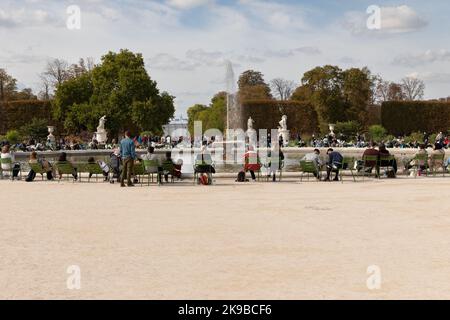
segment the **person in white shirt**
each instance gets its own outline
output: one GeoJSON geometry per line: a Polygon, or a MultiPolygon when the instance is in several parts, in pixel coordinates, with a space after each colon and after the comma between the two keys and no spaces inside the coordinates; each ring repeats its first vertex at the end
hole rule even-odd
{"type": "Polygon", "coordinates": [[[309,153],[305,155],[302,159],[302,161],[312,161],[317,167],[321,167],[323,164],[323,162],[321,158],[320,157],[320,150],[316,149],[315,149],[313,153],[309,153]]]}
{"type": "MultiPolygon", "coordinates": [[[[302,161],[312,161],[318,170],[318,172],[323,165],[324,164],[321,158],[320,157],[320,151],[319,149],[315,149],[314,152],[306,154],[301,160],[302,161]]],[[[315,173],[314,172],[314,176],[319,179],[320,177],[315,173]]]]}
{"type": "Polygon", "coordinates": [[[11,163],[1,163],[1,169],[4,171],[12,171],[13,177],[13,179],[17,177],[20,171],[20,164],[16,163],[15,164],[15,159],[14,155],[10,150],[10,146],[8,145],[4,145],[1,151],[1,159],[11,159],[11,163]]]}

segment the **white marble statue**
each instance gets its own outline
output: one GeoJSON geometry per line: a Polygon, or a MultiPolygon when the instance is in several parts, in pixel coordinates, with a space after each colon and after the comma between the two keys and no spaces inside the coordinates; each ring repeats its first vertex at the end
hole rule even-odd
{"type": "Polygon", "coordinates": [[[46,127],[48,128],[49,135],[47,137],[47,141],[51,143],[55,143],[56,140],[54,135],[53,135],[55,128],[54,126],[50,126],[46,127]]]}
{"type": "Polygon", "coordinates": [[[283,139],[283,145],[284,147],[288,146],[289,142],[289,131],[287,128],[287,116],[285,115],[283,115],[281,120],[279,123],[278,133],[278,137],[282,137],[283,139]]]}
{"type": "Polygon", "coordinates": [[[247,124],[248,130],[254,130],[253,126],[254,122],[254,120],[250,117],[248,120],[247,124]]]}
{"type": "Polygon", "coordinates": [[[97,131],[100,131],[105,130],[106,116],[106,115],[102,117],[99,120],[99,126],[97,127],[97,131]]]}
{"type": "Polygon", "coordinates": [[[336,136],[334,131],[335,129],[335,124],[329,124],[330,136],[334,137],[336,136]]]}
{"type": "Polygon", "coordinates": [[[105,144],[107,141],[107,132],[105,129],[105,124],[107,119],[106,116],[106,115],[99,119],[99,126],[97,127],[97,131],[94,135],[93,140],[95,136],[95,138],[99,144],[105,144]]]}
{"type": "Polygon", "coordinates": [[[247,130],[246,134],[247,136],[249,141],[249,145],[255,148],[256,148],[257,144],[257,135],[256,131],[253,127],[254,123],[254,121],[251,117],[248,119],[247,126],[248,127],[247,130]]]}
{"type": "Polygon", "coordinates": [[[287,130],[287,117],[288,116],[284,115],[283,114],[282,119],[279,123],[280,127],[278,128],[281,130],[287,130]]]}

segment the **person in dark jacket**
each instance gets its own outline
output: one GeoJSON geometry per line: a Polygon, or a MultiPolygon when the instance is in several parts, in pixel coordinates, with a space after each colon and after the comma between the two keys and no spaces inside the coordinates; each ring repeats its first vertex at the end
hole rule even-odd
{"type": "Polygon", "coordinates": [[[342,170],[343,157],[339,152],[335,151],[331,148],[327,151],[328,158],[327,165],[327,176],[325,180],[326,181],[330,181],[330,177],[332,172],[333,172],[337,173],[333,181],[339,181],[339,172],[341,168],[342,170]]]}

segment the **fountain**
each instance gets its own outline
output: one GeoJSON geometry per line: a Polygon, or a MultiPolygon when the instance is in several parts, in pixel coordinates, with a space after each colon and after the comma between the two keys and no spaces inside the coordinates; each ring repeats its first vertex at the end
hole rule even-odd
{"type": "Polygon", "coordinates": [[[231,128],[231,116],[232,110],[236,103],[236,97],[235,93],[236,89],[235,79],[235,75],[231,61],[226,61],[225,63],[226,69],[226,73],[225,80],[226,84],[227,100],[227,123],[226,128],[229,129],[231,128]]]}

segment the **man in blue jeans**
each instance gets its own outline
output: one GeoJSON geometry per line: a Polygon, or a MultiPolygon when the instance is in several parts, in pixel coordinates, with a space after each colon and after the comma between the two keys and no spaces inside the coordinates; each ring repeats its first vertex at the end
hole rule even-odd
{"type": "Polygon", "coordinates": [[[134,162],[136,158],[135,146],[134,142],[130,137],[130,132],[126,130],[125,134],[125,138],[121,141],[120,146],[121,158],[123,162],[123,167],[122,174],[120,179],[121,183],[121,187],[125,187],[125,177],[127,180],[127,187],[133,187],[132,175],[133,171],[134,162]]]}

